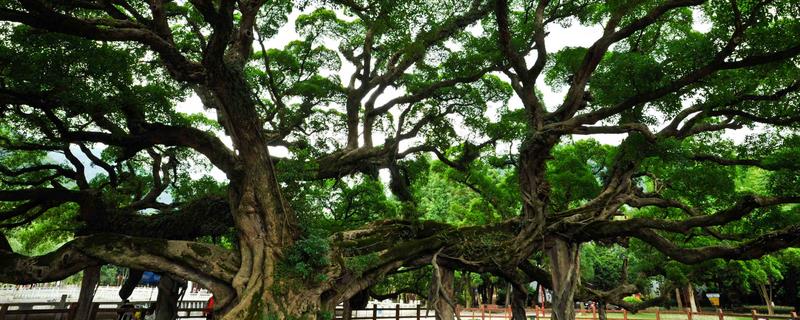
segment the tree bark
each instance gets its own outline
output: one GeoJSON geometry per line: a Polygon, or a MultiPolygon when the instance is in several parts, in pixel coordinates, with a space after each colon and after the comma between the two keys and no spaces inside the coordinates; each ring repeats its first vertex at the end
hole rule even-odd
{"type": "Polygon", "coordinates": [[[606,320],[607,318],[606,309],[607,305],[605,301],[600,300],[597,304],[597,308],[598,316],[599,320],[606,320]]]}
{"type": "Polygon", "coordinates": [[[173,279],[171,275],[163,274],[158,284],[158,293],[155,310],[156,320],[173,320],[177,317],[179,297],[181,288],[186,288],[186,283],[179,280],[173,279]]]}
{"type": "Polygon", "coordinates": [[[465,308],[471,308],[473,303],[474,295],[473,289],[471,283],[471,278],[469,272],[462,272],[462,283],[463,281],[462,289],[464,290],[465,304],[465,308]]]}
{"type": "Polygon", "coordinates": [[[509,282],[506,289],[505,296],[504,306],[508,307],[511,303],[512,288],[512,284],[509,282]]]}
{"type": "Polygon", "coordinates": [[[679,288],[675,288],[676,302],[679,310],[683,310],[683,303],[681,297],[680,289],[679,288]]]}
{"type": "Polygon", "coordinates": [[[234,63],[227,63],[227,55],[225,63],[214,62],[204,63],[209,72],[208,88],[220,110],[222,122],[238,153],[238,166],[248,168],[229,175],[229,201],[234,222],[236,227],[241,264],[232,282],[232,286],[236,291],[236,298],[229,303],[220,305],[218,310],[224,320],[245,320],[269,318],[279,319],[316,317],[321,305],[321,295],[299,279],[277,275],[277,266],[282,259],[286,250],[293,245],[299,234],[295,216],[288,203],[283,196],[267,146],[269,142],[263,133],[263,124],[251,95],[251,91],[241,68],[234,63]]]}
{"type": "Polygon", "coordinates": [[[101,266],[93,266],[85,269],[84,268],[78,302],[78,306],[76,314],[77,319],[90,319],[90,315],[92,307],[95,290],[99,281],[101,266]]]}
{"type": "Polygon", "coordinates": [[[697,311],[697,307],[695,298],[695,294],[693,288],[693,286],[691,282],[689,282],[686,288],[686,292],[688,303],[690,307],[691,312],[696,313],[697,311]]]}
{"type": "Polygon", "coordinates": [[[133,291],[140,281],[143,275],[144,270],[134,269],[130,269],[128,276],[123,283],[120,288],[119,295],[122,300],[127,300],[131,295],[133,291]]]}
{"type": "Polygon", "coordinates": [[[551,273],[553,290],[552,297],[552,319],[557,320],[575,320],[574,301],[574,297],[580,281],[579,258],[580,244],[568,242],[561,239],[554,239],[552,247],[548,249],[548,253],[551,266],[551,273]]]}
{"type": "Polygon", "coordinates": [[[358,98],[349,96],[347,101],[346,108],[347,119],[346,123],[347,125],[347,149],[351,149],[350,150],[358,148],[358,134],[360,106],[360,102],[358,98]]]}
{"type": "Polygon", "coordinates": [[[525,308],[527,304],[528,296],[528,292],[526,287],[522,285],[515,285],[512,290],[512,301],[511,299],[512,319],[515,320],[527,320],[525,308]]]}
{"type": "Polygon", "coordinates": [[[774,315],[774,310],[772,298],[768,291],[766,284],[758,284],[758,286],[759,292],[761,296],[766,304],[768,312],[768,315],[774,315]]]}
{"type": "Polygon", "coordinates": [[[432,291],[429,296],[429,300],[436,313],[436,320],[455,320],[455,315],[454,305],[450,305],[454,300],[454,270],[439,266],[438,269],[439,277],[434,273],[431,287],[432,291]]]}
{"type": "Polygon", "coordinates": [[[351,305],[350,300],[345,300],[343,303],[343,307],[342,320],[351,320],[352,318],[352,309],[351,305]]]}

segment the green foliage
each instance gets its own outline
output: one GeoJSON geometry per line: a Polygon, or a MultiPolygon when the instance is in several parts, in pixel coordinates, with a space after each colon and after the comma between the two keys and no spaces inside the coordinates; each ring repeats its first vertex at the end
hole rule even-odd
{"type": "Polygon", "coordinates": [[[641,303],[642,301],[642,299],[636,296],[628,296],[623,298],[623,301],[630,304],[634,304],[641,303]]]}
{"type": "Polygon", "coordinates": [[[281,262],[283,271],[289,275],[309,282],[316,283],[327,280],[325,274],[318,271],[329,265],[330,261],[329,257],[330,245],[327,239],[316,234],[312,234],[307,237],[296,241],[289,249],[285,255],[285,257],[281,262]]]}
{"type": "Polygon", "coordinates": [[[383,219],[396,218],[400,215],[401,206],[397,201],[387,196],[385,186],[381,181],[365,175],[353,178],[334,181],[306,182],[295,181],[287,190],[298,218],[307,229],[324,230],[329,233],[356,227],[372,221],[383,219]]]}
{"type": "Polygon", "coordinates": [[[12,240],[12,245],[16,243],[15,251],[23,254],[32,255],[40,255],[53,251],[67,241],[72,239],[74,229],[78,228],[81,224],[76,222],[78,213],[77,206],[70,204],[64,204],[64,205],[48,210],[38,218],[35,223],[26,224],[11,230],[5,234],[12,240]]]}
{"type": "Polygon", "coordinates": [[[572,143],[560,145],[553,151],[553,161],[548,162],[547,178],[550,182],[552,190],[551,195],[553,208],[561,210],[575,206],[597,195],[600,191],[602,179],[602,174],[608,170],[607,165],[613,152],[612,148],[599,144],[596,140],[578,140],[572,143]]]}
{"type": "Polygon", "coordinates": [[[552,56],[548,62],[548,68],[545,74],[545,83],[556,89],[568,86],[571,81],[571,77],[579,69],[588,49],[580,47],[566,47],[552,54],[552,56]]]}
{"type": "Polygon", "coordinates": [[[473,163],[466,173],[452,168],[438,161],[433,161],[428,168],[423,168],[427,172],[424,180],[420,179],[414,186],[414,193],[419,195],[418,202],[418,209],[423,212],[423,218],[460,225],[484,224],[517,214],[519,207],[517,179],[515,172],[501,169],[497,169],[484,163],[473,163]]]}
{"type": "Polygon", "coordinates": [[[591,243],[582,246],[580,255],[581,257],[581,276],[582,280],[593,288],[603,290],[610,290],[622,283],[623,262],[627,253],[624,248],[617,246],[611,246],[607,247],[591,243]]]}
{"type": "Polygon", "coordinates": [[[366,271],[380,261],[379,257],[377,253],[372,253],[370,254],[350,257],[345,260],[345,265],[349,271],[350,270],[356,274],[361,274],[366,271]]]}
{"type": "Polygon", "coordinates": [[[756,260],[738,261],[732,262],[728,268],[735,270],[740,278],[740,286],[743,291],[747,292],[751,292],[754,285],[765,285],[775,281],[779,281],[783,279],[782,271],[783,267],[780,262],[775,257],[770,255],[756,260]]]}

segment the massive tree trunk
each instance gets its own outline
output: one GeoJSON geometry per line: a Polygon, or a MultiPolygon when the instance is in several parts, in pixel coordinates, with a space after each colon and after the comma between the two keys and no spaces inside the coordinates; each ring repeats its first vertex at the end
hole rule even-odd
{"type": "Polygon", "coordinates": [[[241,264],[232,282],[237,295],[234,299],[221,304],[218,311],[224,315],[221,319],[239,319],[244,320],[270,318],[278,319],[315,317],[320,307],[320,292],[315,292],[300,280],[277,275],[277,267],[287,250],[299,236],[295,216],[281,192],[267,146],[268,140],[263,133],[263,123],[254,103],[242,69],[234,64],[212,63],[206,65],[209,70],[208,90],[214,94],[214,104],[218,106],[221,120],[238,153],[238,168],[247,168],[229,175],[229,201],[233,218],[238,234],[238,246],[241,258],[241,264]]]}
{"type": "MultiPolygon", "coordinates": [[[[237,292],[235,303],[229,307],[223,306],[221,311],[226,315],[221,319],[261,319],[265,317],[280,319],[299,317],[308,317],[316,312],[320,304],[320,295],[309,292],[304,285],[297,280],[286,277],[278,277],[276,268],[281,258],[280,252],[271,247],[263,240],[266,232],[262,230],[249,230],[240,233],[240,251],[242,255],[242,264],[233,281],[232,286],[237,292]]],[[[260,228],[256,224],[253,229],[260,228]]],[[[252,219],[241,219],[247,221],[252,219]]]]}
{"type": "Polygon", "coordinates": [[[680,289],[679,288],[675,288],[676,301],[677,305],[680,310],[683,310],[683,303],[681,297],[680,289]]]}
{"type": "Polygon", "coordinates": [[[90,316],[95,290],[99,281],[100,276],[101,266],[94,266],[84,269],[78,301],[78,308],[76,314],[77,319],[90,319],[90,316]]]}
{"type": "Polygon", "coordinates": [[[557,320],[575,320],[574,301],[574,297],[580,281],[579,264],[580,244],[568,242],[561,239],[555,239],[551,248],[547,249],[550,261],[553,292],[552,295],[552,319],[557,320]]]}
{"type": "MultiPolygon", "coordinates": [[[[278,319],[315,317],[320,307],[320,292],[311,290],[303,280],[287,276],[277,276],[278,265],[284,257],[284,253],[293,243],[296,235],[294,228],[293,216],[280,195],[271,165],[267,168],[255,169],[246,175],[242,184],[231,192],[232,203],[235,203],[234,218],[239,232],[238,241],[241,258],[241,265],[231,285],[238,292],[235,304],[224,310],[225,316],[221,319],[253,319],[274,318],[278,319]]],[[[268,158],[262,158],[263,161],[269,162],[268,158]]]]}

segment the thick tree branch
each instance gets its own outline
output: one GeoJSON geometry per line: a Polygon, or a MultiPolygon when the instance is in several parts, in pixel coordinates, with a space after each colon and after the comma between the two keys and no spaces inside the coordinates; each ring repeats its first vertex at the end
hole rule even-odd
{"type": "Polygon", "coordinates": [[[214,165],[227,174],[234,174],[236,170],[236,156],[217,137],[196,128],[158,124],[148,124],[141,133],[121,136],[103,132],[81,131],[64,133],[63,138],[68,142],[97,142],[125,148],[130,155],[158,144],[170,146],[183,146],[191,148],[206,156],[214,165]]]}
{"type": "Polygon", "coordinates": [[[577,237],[584,240],[601,239],[635,234],[637,230],[648,229],[653,229],[681,233],[687,233],[693,228],[723,225],[742,218],[757,208],[794,203],[800,203],[800,197],[769,197],[747,196],[729,208],[713,214],[692,216],[682,220],[670,220],[638,217],[625,220],[597,221],[579,227],[580,231],[576,233],[577,237]]]}
{"type": "Polygon", "coordinates": [[[0,282],[7,283],[19,284],[42,283],[60,280],[79,272],[87,267],[101,265],[101,261],[83,253],[79,250],[75,244],[70,242],[62,246],[55,251],[38,257],[28,257],[5,250],[0,250],[0,282]]]}
{"type": "Polygon", "coordinates": [[[794,225],[781,230],[769,233],[758,237],[735,246],[725,246],[725,245],[694,248],[682,248],[658,234],[654,231],[650,229],[640,229],[634,232],[632,236],[638,238],[647,243],[676,261],[688,264],[693,264],[702,262],[710,259],[719,258],[743,260],[755,259],[775,251],[794,246],[800,245],[800,225],[794,225]]]}
{"type": "MultiPolygon", "coordinates": [[[[654,23],[665,14],[673,9],[699,5],[705,2],[705,0],[672,0],[664,3],[652,9],[644,16],[632,22],[619,30],[615,30],[625,12],[613,12],[605,27],[603,36],[594,43],[588,50],[581,66],[575,74],[571,85],[568,91],[566,101],[553,113],[559,120],[564,121],[570,119],[580,108],[583,104],[584,100],[584,92],[589,79],[601,61],[611,44],[619,41],[631,35],[635,32],[641,30],[654,23]]],[[[594,122],[578,122],[581,124],[594,122]]]]}
{"type": "Polygon", "coordinates": [[[689,158],[696,161],[710,162],[725,166],[749,166],[756,167],[766,170],[797,169],[800,168],[797,163],[778,164],[760,159],[741,159],[728,158],[710,154],[695,154],[689,158]]]}

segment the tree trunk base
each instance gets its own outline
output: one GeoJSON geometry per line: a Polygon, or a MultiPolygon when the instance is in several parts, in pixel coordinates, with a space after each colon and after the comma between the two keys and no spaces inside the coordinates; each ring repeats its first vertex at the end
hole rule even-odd
{"type": "Polygon", "coordinates": [[[574,298],[580,279],[579,260],[580,244],[567,242],[560,239],[555,239],[552,247],[548,250],[551,266],[551,272],[553,289],[552,300],[552,320],[575,320],[574,298]]]}

